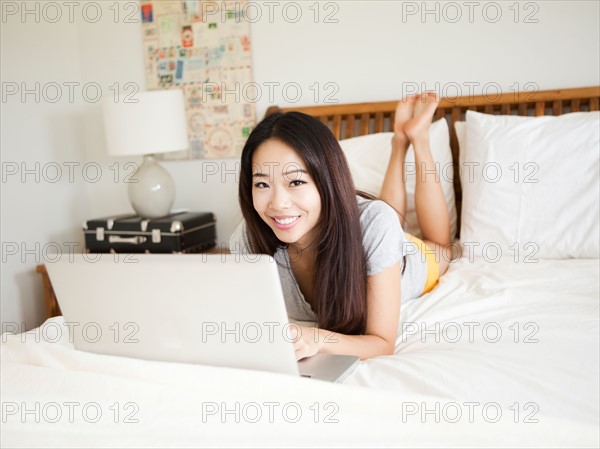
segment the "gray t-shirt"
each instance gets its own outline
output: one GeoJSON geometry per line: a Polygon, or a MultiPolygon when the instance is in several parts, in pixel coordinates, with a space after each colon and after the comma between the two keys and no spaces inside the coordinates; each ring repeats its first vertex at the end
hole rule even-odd
{"type": "MultiPolygon", "coordinates": [[[[399,269],[403,271],[401,287],[401,298],[405,300],[420,297],[427,278],[427,268],[422,254],[414,249],[414,245],[408,239],[402,230],[397,213],[385,201],[375,200],[368,200],[357,195],[356,198],[360,213],[363,246],[367,257],[368,275],[373,275],[383,271],[401,260],[399,269]]],[[[278,268],[289,319],[293,321],[310,322],[317,322],[317,317],[300,290],[291,268],[287,249],[279,248],[272,257],[278,262],[278,268]]],[[[229,247],[232,253],[249,253],[249,247],[244,220],[238,226],[230,238],[229,247]]]]}

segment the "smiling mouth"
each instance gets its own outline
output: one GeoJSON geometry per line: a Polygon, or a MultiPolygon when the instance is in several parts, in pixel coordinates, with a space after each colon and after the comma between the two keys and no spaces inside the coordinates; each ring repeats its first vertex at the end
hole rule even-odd
{"type": "Polygon", "coordinates": [[[283,225],[287,225],[295,222],[300,217],[298,216],[294,216],[290,217],[286,217],[284,218],[282,217],[280,218],[272,217],[277,223],[283,225]]]}

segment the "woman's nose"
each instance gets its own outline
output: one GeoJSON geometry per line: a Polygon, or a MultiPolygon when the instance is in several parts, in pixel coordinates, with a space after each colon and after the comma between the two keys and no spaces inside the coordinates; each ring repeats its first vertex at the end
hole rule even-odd
{"type": "Polygon", "coordinates": [[[274,187],[273,191],[273,195],[271,201],[271,207],[274,209],[282,209],[290,206],[291,201],[288,193],[285,188],[278,187],[274,187]]]}

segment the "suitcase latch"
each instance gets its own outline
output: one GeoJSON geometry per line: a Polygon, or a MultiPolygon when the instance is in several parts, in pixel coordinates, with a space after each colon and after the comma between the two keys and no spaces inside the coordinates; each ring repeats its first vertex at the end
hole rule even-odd
{"type": "Polygon", "coordinates": [[[104,229],[103,227],[99,227],[97,228],[96,229],[96,240],[99,241],[104,241],[104,229]]]}
{"type": "Polygon", "coordinates": [[[161,230],[159,229],[152,229],[151,234],[152,242],[155,243],[160,243],[161,241],[161,230]]]}

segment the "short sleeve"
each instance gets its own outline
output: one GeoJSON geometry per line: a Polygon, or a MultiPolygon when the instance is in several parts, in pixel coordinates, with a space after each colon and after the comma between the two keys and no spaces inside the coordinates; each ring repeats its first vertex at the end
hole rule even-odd
{"type": "Polygon", "coordinates": [[[373,275],[383,271],[401,260],[401,270],[403,261],[402,252],[403,232],[398,215],[394,209],[382,200],[372,200],[362,210],[360,219],[363,235],[363,244],[367,258],[368,275],[373,275]]]}
{"type": "Polygon", "coordinates": [[[243,219],[239,224],[230,238],[229,243],[229,248],[231,253],[236,254],[250,254],[250,245],[247,236],[245,222],[243,219]]]}

